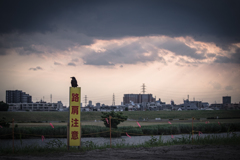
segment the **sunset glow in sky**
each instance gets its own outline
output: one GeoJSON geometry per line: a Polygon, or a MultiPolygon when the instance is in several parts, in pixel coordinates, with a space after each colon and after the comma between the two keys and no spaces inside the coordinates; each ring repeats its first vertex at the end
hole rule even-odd
{"type": "Polygon", "coordinates": [[[92,100],[94,104],[98,102],[111,105],[113,92],[115,96],[115,104],[120,104],[123,100],[123,94],[132,93],[141,93],[141,86],[144,82],[146,86],[146,93],[150,93],[169,104],[172,99],[179,105],[189,94],[190,100],[194,99],[212,103],[222,103],[222,96],[231,96],[233,103],[240,103],[240,20],[239,1],[225,1],[221,0],[213,1],[181,1],[175,0],[161,1],[138,1],[134,0],[126,1],[46,1],[4,1],[0,5],[1,18],[0,35],[0,100],[5,101],[5,90],[21,90],[31,95],[34,102],[43,98],[49,103],[51,93],[53,97],[53,102],[61,101],[68,106],[70,82],[72,75],[76,77],[78,84],[82,89],[82,101],[84,105],[84,96],[87,95],[88,101],[92,100]]]}

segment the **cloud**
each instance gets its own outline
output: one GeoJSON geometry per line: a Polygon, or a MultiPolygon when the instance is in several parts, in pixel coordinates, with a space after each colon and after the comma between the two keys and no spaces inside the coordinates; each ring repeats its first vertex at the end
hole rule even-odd
{"type": "Polygon", "coordinates": [[[29,68],[29,70],[37,71],[38,70],[44,70],[39,66],[38,66],[34,68],[29,68]]]}
{"type": "Polygon", "coordinates": [[[159,62],[164,64],[168,64],[165,58],[169,54],[168,60],[169,58],[172,62],[175,58],[175,56],[185,56],[193,59],[202,60],[206,58],[203,53],[201,54],[197,53],[197,49],[191,48],[184,43],[176,39],[164,36],[152,36],[150,37],[132,37],[120,39],[106,40],[101,40],[95,41],[95,43],[89,46],[84,46],[79,49],[82,53],[81,57],[86,65],[102,65],[106,66],[118,64],[135,64],[140,63],[159,62]]]}
{"type": "Polygon", "coordinates": [[[120,68],[123,68],[123,65],[120,65],[120,68]]]}
{"type": "Polygon", "coordinates": [[[180,64],[180,63],[177,62],[174,64],[180,67],[185,66],[185,65],[180,64]]]}
{"type": "Polygon", "coordinates": [[[79,62],[79,59],[77,58],[73,59],[72,58],[72,62],[79,62]]]}
{"type": "Polygon", "coordinates": [[[58,30],[54,32],[44,33],[30,33],[32,34],[14,32],[7,34],[0,35],[0,55],[4,55],[9,54],[13,51],[21,55],[38,54],[52,54],[61,53],[65,51],[70,51],[70,49],[76,47],[74,46],[83,45],[88,45],[92,43],[93,42],[93,38],[92,38],[80,33],[78,33],[75,31],[58,30]]]}
{"type": "Polygon", "coordinates": [[[211,58],[216,56],[216,54],[209,53],[210,54],[206,54],[208,55],[206,56],[211,58]]]}
{"type": "Polygon", "coordinates": [[[233,90],[233,87],[229,85],[230,86],[226,86],[225,89],[226,90],[233,90]]]}
{"type": "Polygon", "coordinates": [[[214,89],[218,90],[221,89],[222,86],[220,86],[222,85],[216,82],[210,82],[210,86],[211,84],[213,88],[214,89]]]}
{"type": "Polygon", "coordinates": [[[235,63],[240,64],[240,48],[238,48],[235,53],[232,53],[226,56],[222,55],[224,56],[216,56],[216,58],[214,62],[219,63],[235,63]]]}
{"type": "MultiPolygon", "coordinates": [[[[2,2],[0,8],[0,16],[1,22],[0,31],[1,35],[16,32],[22,34],[32,34],[36,33],[49,34],[56,32],[60,30],[73,31],[96,39],[107,39],[120,38],[128,36],[137,36],[137,37],[153,35],[164,35],[172,37],[187,36],[191,36],[198,41],[213,42],[223,47],[230,44],[240,42],[240,23],[238,19],[240,12],[238,8],[240,1],[235,1],[213,0],[210,2],[199,0],[192,1],[164,0],[154,1],[156,0],[142,1],[131,1],[127,0],[115,1],[88,1],[73,1],[69,2],[64,0],[58,0],[56,6],[56,1],[35,1],[27,0],[25,1],[13,0],[2,2]]],[[[65,38],[59,35],[59,39],[65,38]]]]}
{"type": "Polygon", "coordinates": [[[193,60],[192,61],[185,59],[181,57],[180,57],[176,63],[174,64],[178,66],[183,66],[188,65],[189,67],[192,66],[196,67],[203,62],[195,60],[193,60]]]}
{"type": "Polygon", "coordinates": [[[72,62],[68,63],[68,66],[76,66],[76,64],[72,62]]]}
{"type": "Polygon", "coordinates": [[[62,64],[58,62],[54,62],[54,65],[62,65],[62,64]]]}

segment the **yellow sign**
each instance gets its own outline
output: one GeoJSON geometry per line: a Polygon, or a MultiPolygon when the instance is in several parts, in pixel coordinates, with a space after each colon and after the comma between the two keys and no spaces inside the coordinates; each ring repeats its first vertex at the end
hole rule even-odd
{"type": "Polygon", "coordinates": [[[69,128],[69,146],[80,146],[80,133],[81,135],[80,126],[80,122],[81,108],[80,104],[81,100],[81,88],[79,87],[70,87],[70,94],[69,98],[70,104],[69,113],[70,111],[69,128]]]}

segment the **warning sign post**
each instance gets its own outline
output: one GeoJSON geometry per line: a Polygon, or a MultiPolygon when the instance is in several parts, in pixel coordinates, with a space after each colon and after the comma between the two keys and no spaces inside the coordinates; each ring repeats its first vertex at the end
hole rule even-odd
{"type": "Polygon", "coordinates": [[[80,122],[81,108],[80,104],[81,100],[81,88],[79,87],[70,87],[70,94],[69,99],[70,103],[69,108],[69,131],[68,135],[69,146],[80,146],[81,136],[81,124],[80,122]]]}

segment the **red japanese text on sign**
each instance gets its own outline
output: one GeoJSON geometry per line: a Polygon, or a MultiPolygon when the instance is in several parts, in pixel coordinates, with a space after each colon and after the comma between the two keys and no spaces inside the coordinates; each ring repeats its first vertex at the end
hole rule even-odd
{"type": "Polygon", "coordinates": [[[79,106],[72,106],[72,110],[71,114],[75,114],[78,115],[78,110],[79,106]]]}
{"type": "Polygon", "coordinates": [[[78,122],[79,120],[75,118],[74,120],[72,117],[71,123],[72,123],[71,127],[78,127],[78,122]]]}
{"type": "Polygon", "coordinates": [[[78,131],[73,131],[71,132],[72,136],[71,139],[75,140],[78,139],[78,131]]]}
{"type": "Polygon", "coordinates": [[[79,94],[75,93],[72,93],[72,102],[73,102],[76,101],[74,102],[79,102],[79,94]]]}

